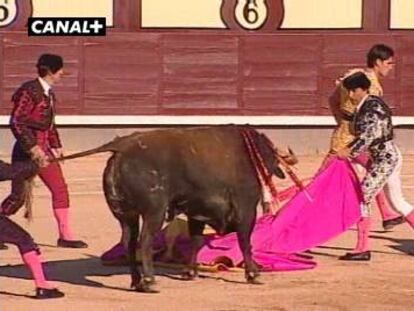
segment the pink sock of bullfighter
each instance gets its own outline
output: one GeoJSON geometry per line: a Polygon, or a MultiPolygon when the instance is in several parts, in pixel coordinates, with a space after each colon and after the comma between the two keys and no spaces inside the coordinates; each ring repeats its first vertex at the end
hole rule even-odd
{"type": "Polygon", "coordinates": [[[376,198],[376,202],[381,215],[383,221],[398,218],[400,215],[395,212],[391,209],[389,204],[383,191],[381,191],[377,194],[376,198]]]}
{"type": "Polygon", "coordinates": [[[413,211],[409,213],[405,218],[407,223],[414,229],[414,211],[413,211]]]}
{"type": "Polygon", "coordinates": [[[357,245],[355,249],[354,248],[354,253],[359,253],[364,252],[369,250],[369,235],[371,219],[368,217],[362,217],[360,221],[359,221],[357,225],[358,235],[357,245]]]}
{"type": "Polygon", "coordinates": [[[56,288],[51,283],[46,280],[43,270],[41,261],[40,256],[37,252],[38,251],[31,251],[26,253],[22,254],[22,258],[27,267],[29,268],[32,274],[35,283],[37,288],[49,289],[56,288]]]}
{"type": "Polygon", "coordinates": [[[69,208],[60,208],[58,209],[53,209],[56,220],[57,220],[59,233],[59,237],[64,240],[74,240],[74,238],[69,225],[69,208]]]}

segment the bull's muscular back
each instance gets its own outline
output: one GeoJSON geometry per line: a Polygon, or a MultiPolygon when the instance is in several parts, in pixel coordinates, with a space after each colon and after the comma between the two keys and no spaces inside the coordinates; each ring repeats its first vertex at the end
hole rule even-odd
{"type": "MultiPolygon", "coordinates": [[[[158,204],[171,206],[172,202],[196,201],[203,202],[213,201],[225,207],[218,209],[220,213],[229,214],[232,205],[236,205],[240,201],[246,200],[246,196],[258,200],[260,195],[260,187],[245,147],[240,127],[224,126],[222,127],[203,127],[184,129],[159,130],[141,133],[137,133],[117,139],[118,144],[114,171],[119,177],[115,186],[121,196],[132,202],[147,202],[158,200],[158,204]]],[[[192,208],[184,207],[187,211],[192,208]]]]}
{"type": "Polygon", "coordinates": [[[244,142],[240,132],[240,128],[232,126],[225,126],[221,127],[205,127],[182,129],[159,130],[142,133],[135,133],[126,137],[121,153],[124,160],[141,162],[142,168],[151,169],[174,176],[199,183],[201,178],[206,186],[211,182],[215,184],[219,182],[242,182],[246,175],[255,173],[245,150],[244,142]]]}

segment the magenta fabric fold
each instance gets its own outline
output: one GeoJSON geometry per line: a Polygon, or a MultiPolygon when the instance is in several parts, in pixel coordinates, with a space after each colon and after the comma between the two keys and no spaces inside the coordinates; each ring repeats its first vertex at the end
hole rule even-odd
{"type": "MultiPolygon", "coordinates": [[[[253,257],[260,266],[262,270],[279,271],[306,269],[312,268],[317,264],[313,261],[295,254],[323,244],[344,232],[357,222],[361,216],[360,211],[361,193],[358,178],[348,160],[333,159],[323,171],[319,172],[309,184],[305,187],[305,191],[300,191],[280,209],[276,215],[266,215],[258,219],[251,237],[253,257]]],[[[243,259],[235,232],[221,237],[207,238],[205,246],[201,249],[198,255],[198,263],[212,264],[225,258],[237,266],[242,264],[243,259]]]]}
{"type": "MultiPolygon", "coordinates": [[[[306,191],[298,191],[294,186],[280,193],[287,197],[294,196],[274,215],[265,215],[257,220],[251,237],[253,256],[254,260],[259,264],[262,271],[286,271],[308,269],[314,268],[316,264],[311,257],[299,253],[323,244],[344,232],[357,222],[361,217],[360,212],[361,192],[358,179],[350,163],[345,160],[333,159],[324,170],[318,173],[309,184],[305,187],[306,191]]],[[[224,236],[211,235],[205,236],[205,244],[198,254],[198,262],[207,265],[222,263],[240,267],[243,263],[243,257],[240,250],[236,233],[232,233],[224,236]]],[[[110,261],[126,255],[126,250],[120,243],[105,253],[101,257],[103,261],[110,261]]],[[[191,246],[188,237],[179,237],[176,241],[176,247],[188,262],[191,246]]],[[[162,232],[154,240],[154,249],[162,249],[165,244],[165,238],[162,232]]]]}

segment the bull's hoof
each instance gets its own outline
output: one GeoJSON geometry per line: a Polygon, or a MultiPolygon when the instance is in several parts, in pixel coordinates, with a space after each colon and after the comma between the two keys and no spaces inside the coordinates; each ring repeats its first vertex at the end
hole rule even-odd
{"type": "Polygon", "coordinates": [[[152,294],[159,293],[159,291],[155,289],[149,284],[143,284],[136,289],[137,292],[146,293],[152,294]]]}
{"type": "Polygon", "coordinates": [[[140,282],[139,283],[132,286],[133,290],[143,293],[159,293],[159,291],[154,288],[155,281],[154,278],[150,278],[152,279],[145,280],[145,279],[140,282]]]}
{"type": "Polygon", "coordinates": [[[131,281],[130,288],[133,290],[137,290],[137,289],[140,285],[141,281],[141,277],[135,276],[133,276],[131,281]]]}
{"type": "Polygon", "coordinates": [[[184,271],[181,275],[181,279],[185,281],[191,281],[195,279],[195,277],[196,279],[198,275],[199,274],[193,271],[184,271]]]}
{"type": "Polygon", "coordinates": [[[259,274],[249,273],[250,274],[246,274],[246,279],[247,283],[257,285],[261,285],[264,283],[260,281],[259,274]]]}
{"type": "Polygon", "coordinates": [[[156,277],[150,276],[146,277],[144,277],[143,280],[143,282],[148,284],[150,285],[154,285],[156,283],[155,278],[156,277]]]}

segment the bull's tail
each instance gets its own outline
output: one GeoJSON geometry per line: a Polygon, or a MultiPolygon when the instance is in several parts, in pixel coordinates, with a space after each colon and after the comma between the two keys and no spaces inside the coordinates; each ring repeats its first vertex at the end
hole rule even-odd
{"type": "Polygon", "coordinates": [[[104,152],[115,152],[119,151],[120,147],[119,140],[120,142],[120,138],[117,137],[112,141],[96,148],[85,151],[72,154],[55,159],[52,161],[61,161],[78,158],[104,152]]]}

